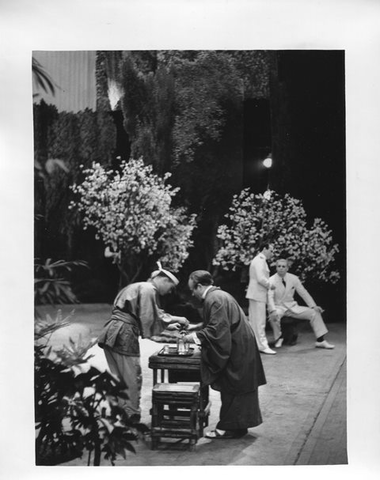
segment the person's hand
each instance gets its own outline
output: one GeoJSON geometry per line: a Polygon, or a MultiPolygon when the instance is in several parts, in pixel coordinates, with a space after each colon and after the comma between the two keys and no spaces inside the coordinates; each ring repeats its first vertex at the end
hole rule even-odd
{"type": "Polygon", "coordinates": [[[274,311],[269,312],[269,319],[272,321],[278,322],[280,321],[280,317],[277,311],[276,310],[272,310],[274,311]]]}
{"type": "Polygon", "coordinates": [[[186,317],[176,317],[176,321],[181,324],[184,329],[187,329],[190,323],[187,319],[186,317]]]}
{"type": "Polygon", "coordinates": [[[181,327],[180,323],[176,322],[174,323],[172,323],[167,326],[167,330],[180,330],[181,328],[181,327]]]}
{"type": "Polygon", "coordinates": [[[313,306],[315,307],[311,307],[321,314],[325,311],[319,306],[313,306]]]}
{"type": "Polygon", "coordinates": [[[275,290],[276,288],[277,287],[273,284],[270,284],[269,289],[271,290],[275,290]]]}

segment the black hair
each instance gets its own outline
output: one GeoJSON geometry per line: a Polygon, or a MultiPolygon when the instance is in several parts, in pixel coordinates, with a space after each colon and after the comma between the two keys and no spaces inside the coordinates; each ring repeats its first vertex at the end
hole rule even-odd
{"type": "Polygon", "coordinates": [[[208,271],[202,270],[199,270],[192,272],[189,277],[189,280],[191,280],[196,284],[200,284],[204,286],[208,286],[213,285],[213,279],[211,275],[208,271]]]}

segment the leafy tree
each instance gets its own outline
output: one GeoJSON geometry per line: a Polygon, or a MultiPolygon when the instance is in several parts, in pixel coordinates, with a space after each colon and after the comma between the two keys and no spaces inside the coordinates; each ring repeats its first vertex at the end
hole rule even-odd
{"type": "Polygon", "coordinates": [[[186,215],[185,208],[171,206],[172,200],[178,191],[165,183],[171,174],[167,174],[162,178],[152,173],[152,166],[145,166],[142,159],[122,163],[120,172],[106,169],[99,164],[93,164],[92,168],[84,170],[85,178],[81,184],[72,186],[73,191],[79,196],[78,201],[72,202],[70,206],[83,214],[84,228],[95,227],[96,238],[101,240],[107,248],[121,272],[122,280],[128,283],[136,279],[146,267],[150,268],[158,259],[169,269],[177,271],[188,256],[188,250],[192,245],[191,235],[195,225],[195,215],[186,215]]]}
{"type": "Polygon", "coordinates": [[[225,217],[228,222],[219,226],[217,236],[220,242],[220,246],[213,263],[226,270],[234,270],[248,264],[264,242],[271,242],[274,246],[274,257],[281,254],[291,258],[293,271],[303,280],[335,283],[340,277],[339,272],[334,269],[334,258],[339,249],[337,244],[333,244],[332,233],[323,220],[316,218],[308,227],[307,216],[300,200],[293,198],[288,194],[281,196],[272,191],[268,191],[263,194],[252,194],[249,189],[244,189],[240,194],[234,196],[231,207],[225,217]]]}

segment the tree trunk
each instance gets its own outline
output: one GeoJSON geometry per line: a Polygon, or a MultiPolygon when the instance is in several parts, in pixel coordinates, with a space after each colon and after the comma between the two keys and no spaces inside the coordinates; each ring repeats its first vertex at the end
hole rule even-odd
{"type": "Polygon", "coordinates": [[[100,466],[101,458],[101,442],[97,442],[95,443],[94,456],[94,466],[100,466]]]}

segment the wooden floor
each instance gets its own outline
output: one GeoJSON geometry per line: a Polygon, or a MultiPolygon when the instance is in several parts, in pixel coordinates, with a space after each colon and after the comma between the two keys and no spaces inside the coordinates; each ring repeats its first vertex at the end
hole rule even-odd
{"type": "Polygon", "coordinates": [[[347,432],[346,381],[347,377],[346,364],[345,360],[339,371],[330,391],[300,454],[295,464],[298,465],[343,465],[348,463],[347,448],[347,432]]]}

